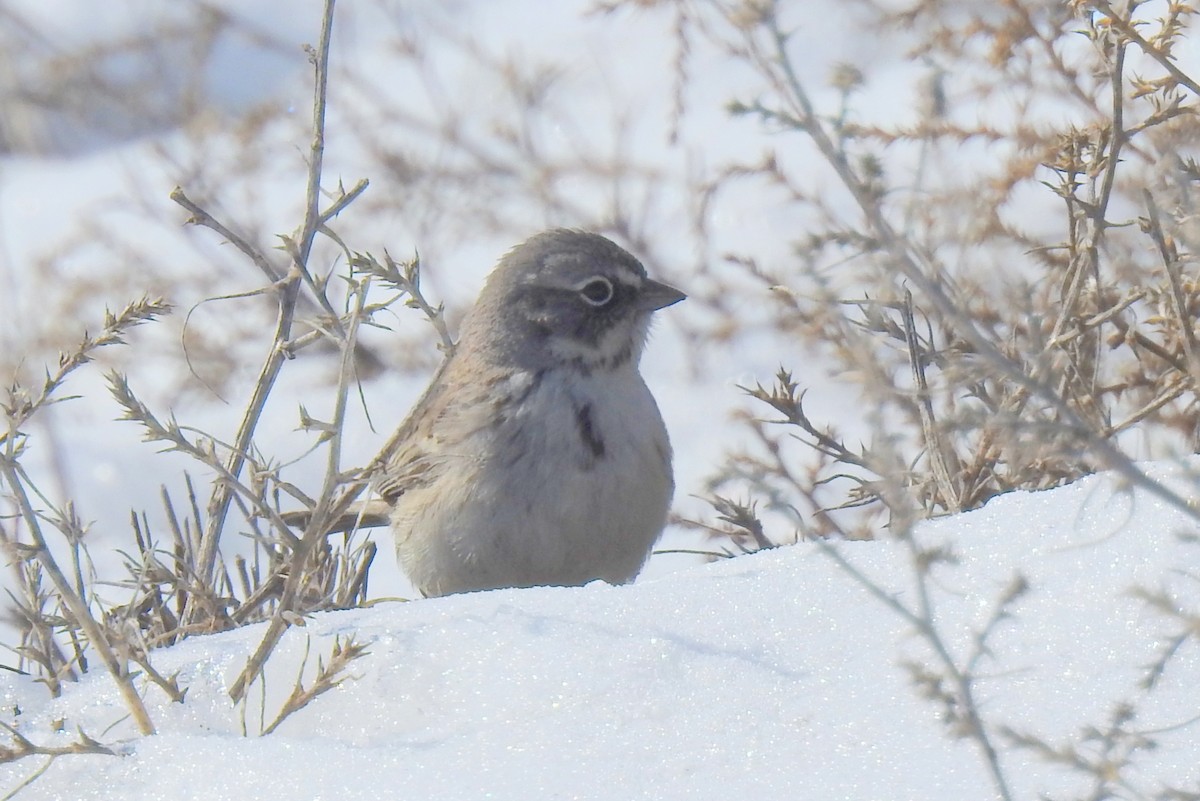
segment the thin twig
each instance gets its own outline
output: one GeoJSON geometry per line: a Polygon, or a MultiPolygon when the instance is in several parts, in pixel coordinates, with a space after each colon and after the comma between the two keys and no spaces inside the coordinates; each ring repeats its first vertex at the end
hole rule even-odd
{"type": "MultiPolygon", "coordinates": [[[[931,398],[925,374],[924,361],[915,329],[911,292],[906,291],[904,300],[900,308],[909,360],[917,395],[917,402],[925,444],[926,453],[947,510],[952,514],[961,511],[960,493],[951,476],[949,461],[957,462],[950,443],[944,441],[938,432],[931,398]]],[[[954,474],[960,474],[956,464],[954,474]]]]}
{"type": "MultiPolygon", "coordinates": [[[[310,157],[306,212],[306,219],[301,231],[298,254],[301,263],[306,263],[311,250],[313,240],[321,223],[319,208],[319,196],[324,144],[324,128],[328,75],[328,62],[334,14],[335,0],[325,0],[320,40],[313,58],[315,89],[313,116],[313,136],[310,157]]],[[[229,694],[236,704],[242,700],[251,681],[261,672],[266,660],[272,652],[288,626],[284,613],[290,613],[301,584],[305,566],[314,545],[325,535],[315,524],[310,526],[292,552],[292,567],[287,577],[276,613],[272,618],[262,639],[243,670],[230,688],[229,694]]],[[[287,336],[277,336],[276,343],[287,341],[287,336]]],[[[266,387],[267,382],[260,381],[260,387],[266,387]]],[[[277,349],[272,355],[273,359],[279,354],[277,349]]]]}
{"type": "Polygon", "coordinates": [[[355,641],[352,636],[344,640],[338,636],[335,640],[328,664],[318,657],[317,671],[310,686],[306,688],[303,682],[303,674],[307,664],[311,641],[306,641],[304,657],[301,661],[293,688],[276,717],[262,732],[264,736],[273,733],[288,717],[304,707],[321,695],[337,687],[349,677],[343,674],[352,662],[368,654],[366,645],[355,641]]]}
{"type": "Polygon", "coordinates": [[[1153,196],[1148,189],[1143,189],[1143,196],[1147,209],[1147,232],[1158,248],[1168,276],[1171,292],[1172,308],[1176,316],[1176,322],[1180,329],[1186,362],[1189,368],[1188,372],[1193,378],[1200,377],[1200,364],[1197,360],[1198,352],[1194,328],[1194,317],[1189,311],[1184,295],[1178,252],[1173,243],[1169,242],[1163,231],[1158,208],[1153,196]]]}
{"type": "Polygon", "coordinates": [[[1139,49],[1153,59],[1168,72],[1177,83],[1186,87],[1194,94],[1200,97],[1200,84],[1178,68],[1168,55],[1144,39],[1138,32],[1130,20],[1116,13],[1108,0],[1093,0],[1093,5],[1099,10],[1106,15],[1108,22],[1130,41],[1137,45],[1139,49]]]}
{"type": "Polygon", "coordinates": [[[189,211],[193,215],[185,222],[209,228],[232,244],[252,261],[272,284],[280,282],[285,276],[280,273],[262,253],[259,249],[250,244],[248,240],[233,231],[188,197],[182,188],[176,186],[169,195],[170,199],[189,211]]]}

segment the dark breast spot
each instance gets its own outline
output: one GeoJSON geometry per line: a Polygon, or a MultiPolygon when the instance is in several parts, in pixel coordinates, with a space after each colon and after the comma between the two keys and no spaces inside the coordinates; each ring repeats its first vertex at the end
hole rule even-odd
{"type": "Polygon", "coordinates": [[[595,424],[592,414],[592,407],[590,402],[576,408],[576,422],[583,443],[590,451],[592,458],[592,462],[603,459],[606,451],[602,436],[595,424]]]}

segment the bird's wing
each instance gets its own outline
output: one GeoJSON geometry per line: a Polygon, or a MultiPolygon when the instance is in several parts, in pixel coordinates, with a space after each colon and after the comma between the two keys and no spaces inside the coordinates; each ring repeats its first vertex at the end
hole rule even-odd
{"type": "Polygon", "coordinates": [[[488,458],[486,442],[475,435],[497,425],[506,417],[506,407],[521,401],[540,379],[539,375],[452,357],[439,372],[420,400],[377,459],[381,464],[372,483],[380,496],[393,504],[405,491],[434,482],[446,469],[460,469],[468,462],[488,458]]]}

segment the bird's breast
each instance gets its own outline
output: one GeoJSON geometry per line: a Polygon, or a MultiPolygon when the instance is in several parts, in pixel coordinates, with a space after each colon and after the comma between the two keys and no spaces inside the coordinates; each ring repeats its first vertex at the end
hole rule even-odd
{"type": "Polygon", "coordinates": [[[545,583],[579,583],[596,578],[622,583],[635,575],[664,526],[673,488],[670,445],[657,405],[635,368],[608,373],[542,373],[527,395],[520,411],[506,420],[490,465],[482,467],[497,497],[511,501],[496,504],[490,530],[496,537],[521,541],[528,546],[528,557],[548,574],[558,573],[562,579],[545,583]],[[578,573],[590,565],[594,576],[578,573]]]}

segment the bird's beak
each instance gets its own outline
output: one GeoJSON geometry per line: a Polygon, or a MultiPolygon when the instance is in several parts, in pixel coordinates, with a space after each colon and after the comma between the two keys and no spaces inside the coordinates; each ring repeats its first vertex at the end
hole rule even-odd
{"type": "Polygon", "coordinates": [[[661,309],[681,301],[687,297],[684,293],[668,285],[647,278],[642,284],[638,299],[638,308],[644,311],[652,311],[661,309]]]}

